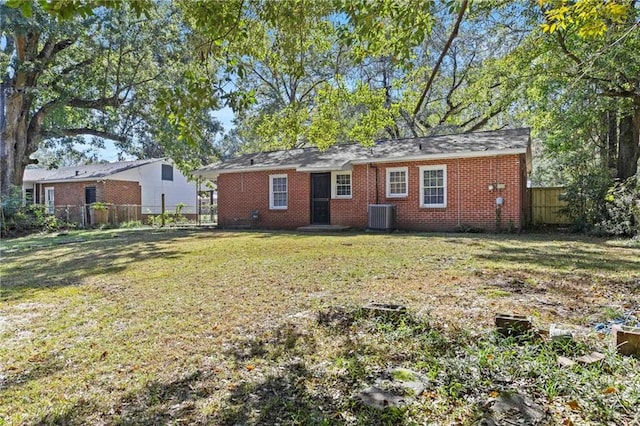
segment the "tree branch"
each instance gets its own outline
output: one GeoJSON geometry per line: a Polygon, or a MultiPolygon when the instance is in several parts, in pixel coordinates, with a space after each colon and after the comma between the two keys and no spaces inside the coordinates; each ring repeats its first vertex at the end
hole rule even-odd
{"type": "Polygon", "coordinates": [[[328,79],[324,78],[321,79],[315,82],[306,90],[303,93],[300,97],[299,100],[302,102],[306,97],[308,95],[318,86],[323,83],[328,81],[328,79]]]}
{"type": "MultiPolygon", "coordinates": [[[[490,119],[496,116],[500,113],[501,113],[503,109],[501,108],[497,108],[484,117],[479,121],[472,126],[472,127],[465,131],[465,133],[472,132],[473,132],[480,129],[486,125],[490,119]]],[[[463,127],[469,124],[469,123],[474,120],[472,119],[463,124],[462,128],[463,127]]]]}
{"type": "Polygon", "coordinates": [[[95,136],[106,139],[122,142],[126,141],[127,138],[125,136],[119,135],[109,132],[91,128],[83,127],[85,128],[70,128],[60,129],[57,131],[49,131],[43,132],[43,138],[53,138],[65,136],[69,136],[73,137],[75,136],[90,135],[95,136]]]}
{"type": "Polygon", "coordinates": [[[413,119],[414,121],[420,110],[437,74],[442,63],[455,38],[457,37],[459,29],[468,5],[468,0],[463,0],[453,29],[433,69],[425,87],[422,92],[413,113],[413,119]]]}
{"type": "Polygon", "coordinates": [[[37,57],[37,59],[44,60],[44,63],[48,63],[56,54],[72,45],[75,41],[75,39],[65,39],[58,42],[54,42],[52,38],[49,38],[40,52],[37,57]]]}
{"type": "Polygon", "coordinates": [[[569,51],[568,47],[566,45],[563,34],[560,31],[556,32],[557,36],[556,37],[559,45],[564,54],[573,61],[579,66],[583,66],[583,61],[578,58],[573,52],[569,51]]]}
{"type": "Polygon", "coordinates": [[[101,110],[106,107],[116,107],[123,103],[124,99],[119,98],[116,93],[113,96],[109,97],[100,98],[91,100],[75,98],[72,98],[66,101],[62,101],[61,104],[73,107],[80,108],[101,110]]]}

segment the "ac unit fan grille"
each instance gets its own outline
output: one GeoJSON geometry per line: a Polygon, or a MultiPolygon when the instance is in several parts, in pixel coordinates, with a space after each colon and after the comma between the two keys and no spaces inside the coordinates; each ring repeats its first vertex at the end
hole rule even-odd
{"type": "Polygon", "coordinates": [[[368,228],[375,230],[386,230],[388,231],[394,229],[395,225],[395,216],[396,206],[388,204],[372,204],[368,206],[368,228]]]}

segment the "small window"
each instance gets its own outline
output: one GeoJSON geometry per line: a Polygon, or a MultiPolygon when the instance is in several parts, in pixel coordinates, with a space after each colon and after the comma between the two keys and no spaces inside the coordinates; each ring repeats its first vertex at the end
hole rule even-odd
{"type": "Polygon", "coordinates": [[[344,199],[348,199],[352,198],[352,171],[344,172],[340,172],[332,172],[332,198],[344,199]]]}
{"type": "Polygon", "coordinates": [[[287,175],[269,175],[269,193],[270,209],[287,209],[288,199],[288,180],[287,175]]]}
{"type": "Polygon", "coordinates": [[[408,167],[398,167],[396,168],[386,168],[386,191],[387,197],[391,198],[396,197],[408,197],[408,167]]]}
{"type": "Polygon", "coordinates": [[[162,180],[171,181],[173,181],[173,167],[170,165],[162,164],[162,180]]]}
{"type": "Polygon", "coordinates": [[[446,207],[446,165],[441,165],[439,166],[426,166],[420,167],[420,206],[428,208],[446,207]]]}

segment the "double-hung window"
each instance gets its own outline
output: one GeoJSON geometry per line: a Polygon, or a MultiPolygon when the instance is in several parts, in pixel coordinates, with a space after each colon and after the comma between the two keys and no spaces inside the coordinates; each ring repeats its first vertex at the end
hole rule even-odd
{"type": "Polygon", "coordinates": [[[282,210],[287,209],[288,203],[288,181],[286,173],[281,175],[269,175],[269,208],[276,210],[280,209],[282,210]]]}
{"type": "Polygon", "coordinates": [[[332,198],[344,199],[348,199],[352,198],[352,171],[337,171],[332,173],[332,198]]]}
{"type": "Polygon", "coordinates": [[[439,165],[435,166],[423,166],[419,168],[420,172],[420,206],[426,208],[431,208],[446,207],[447,203],[446,194],[447,190],[446,165],[439,165]]]}
{"type": "Polygon", "coordinates": [[[408,197],[408,168],[405,167],[386,168],[386,196],[390,198],[408,197]]]}

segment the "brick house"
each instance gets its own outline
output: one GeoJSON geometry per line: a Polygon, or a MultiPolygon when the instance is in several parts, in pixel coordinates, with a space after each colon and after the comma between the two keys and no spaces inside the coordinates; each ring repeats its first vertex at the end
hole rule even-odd
{"type": "Polygon", "coordinates": [[[356,228],[395,228],[411,230],[447,231],[470,227],[492,231],[502,229],[521,229],[528,217],[527,177],[531,167],[530,133],[528,128],[382,141],[369,148],[358,144],[332,146],[325,151],[309,148],[248,154],[206,166],[196,171],[195,175],[217,181],[218,197],[218,222],[221,227],[231,227],[250,218],[255,228],[290,229],[312,224],[341,225],[356,228]],[[383,214],[383,226],[375,216],[383,214]]]}
{"type": "Polygon", "coordinates": [[[23,180],[23,192],[26,202],[46,205],[47,213],[54,214],[70,221],[87,225],[92,224],[91,204],[97,202],[109,204],[109,222],[119,222],[133,220],[144,220],[147,215],[161,214],[161,197],[165,194],[165,211],[173,211],[178,203],[185,203],[184,215],[194,214],[197,201],[197,188],[195,182],[190,182],[168,159],[148,159],[111,163],[83,165],[50,170],[42,169],[26,169],[23,180]]]}

